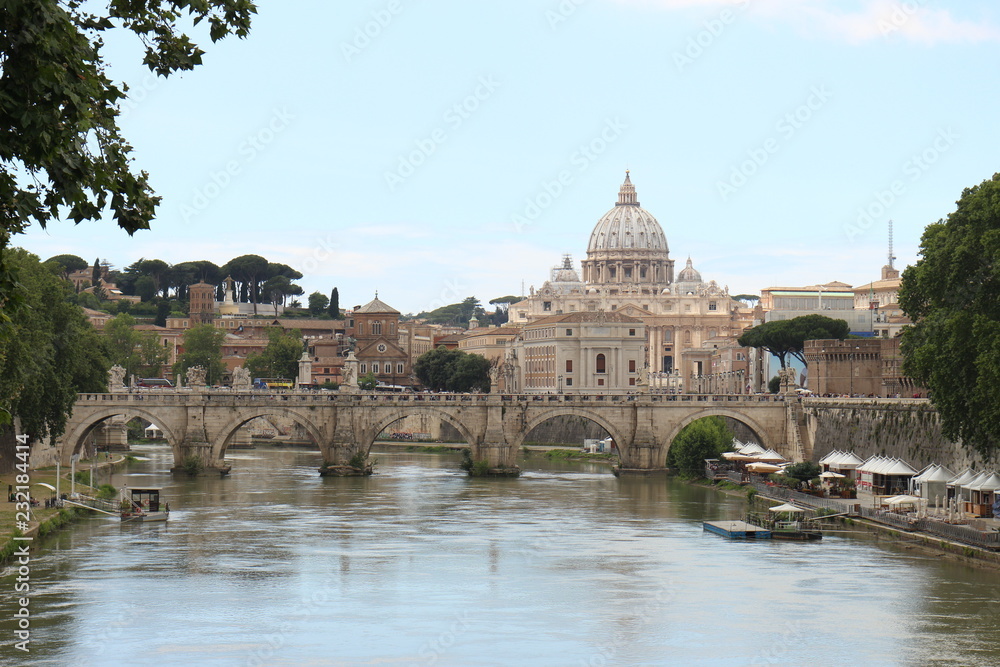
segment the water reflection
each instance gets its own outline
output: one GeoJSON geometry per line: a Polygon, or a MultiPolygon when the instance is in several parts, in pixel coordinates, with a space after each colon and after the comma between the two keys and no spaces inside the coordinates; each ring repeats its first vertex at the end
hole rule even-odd
{"type": "Polygon", "coordinates": [[[319,478],[317,453],[289,450],[241,451],[230,478],[170,478],[170,453],[147,447],[147,458],[130,474],[164,490],[173,510],[168,524],[124,527],[112,519],[91,518],[49,540],[33,564],[33,661],[38,664],[436,664],[443,665],[688,664],[826,664],[834,661],[867,664],[988,664],[1000,661],[996,576],[918,554],[888,549],[865,537],[829,536],[820,543],[730,542],[701,530],[701,520],[739,516],[742,499],[663,479],[615,479],[604,466],[526,459],[524,477],[516,480],[471,480],[458,470],[458,455],[379,452],[379,474],[369,478],[319,478]]]}

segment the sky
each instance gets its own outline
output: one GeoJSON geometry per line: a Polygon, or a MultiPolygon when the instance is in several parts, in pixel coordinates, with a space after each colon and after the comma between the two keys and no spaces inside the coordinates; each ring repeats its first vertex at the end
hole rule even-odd
{"type": "Polygon", "coordinates": [[[339,291],[341,308],[364,304],[375,296],[408,314],[477,296],[482,302],[539,287],[567,252],[579,270],[593,225],[614,204],[627,168],[641,203],[662,225],[678,271],[689,256],[703,276],[738,294],[835,281],[859,286],[877,278],[888,257],[889,219],[899,269],[917,261],[922,229],[952,212],[963,190],[993,176],[1000,153],[1000,87],[994,85],[1000,57],[1000,7],[988,1],[602,0],[411,1],[262,0],[249,37],[211,44],[199,28],[189,32],[206,50],[203,67],[168,79],[157,78],[141,65],[142,46],[129,32],[109,36],[105,54],[112,77],[131,86],[120,125],[162,201],[151,229],[130,237],[110,220],[33,228],[14,242],[44,258],[63,253],[105,259],[120,269],[141,258],[222,263],[248,252],[298,268],[305,293],[339,291]]]}

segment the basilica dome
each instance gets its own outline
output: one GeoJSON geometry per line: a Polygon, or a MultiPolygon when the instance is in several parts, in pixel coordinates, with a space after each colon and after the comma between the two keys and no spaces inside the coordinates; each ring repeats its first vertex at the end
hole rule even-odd
{"type": "Polygon", "coordinates": [[[593,229],[587,249],[587,258],[582,264],[584,281],[589,285],[600,285],[617,291],[621,285],[644,286],[658,291],[673,281],[673,262],[669,257],[669,249],[664,232],[654,216],[640,206],[635,189],[627,170],[625,179],[620,188],[618,200],[614,207],[600,218],[593,229]]]}
{"type": "Polygon", "coordinates": [[[654,216],[640,206],[628,172],[620,190],[619,200],[614,207],[601,217],[593,229],[588,247],[588,252],[618,250],[652,250],[668,254],[669,250],[665,234],[654,216]]]}

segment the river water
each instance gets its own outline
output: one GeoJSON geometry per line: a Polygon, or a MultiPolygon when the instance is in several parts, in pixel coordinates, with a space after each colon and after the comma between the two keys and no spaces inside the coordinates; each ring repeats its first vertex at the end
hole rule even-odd
{"type": "MultiPolygon", "coordinates": [[[[740,542],[703,532],[701,520],[740,517],[741,500],[668,479],[616,479],[605,466],[528,458],[520,480],[470,479],[458,469],[458,455],[379,451],[376,475],[369,478],[320,478],[318,452],[264,449],[232,451],[230,477],[171,478],[167,449],[141,445],[137,454],[149,458],[114,476],[114,484],[162,486],[173,511],[168,523],[124,526],[111,516],[87,519],[47,540],[32,561],[31,658],[10,664],[66,665],[711,665],[782,664],[947,665],[1000,664],[1000,575],[879,543],[864,535],[827,535],[820,543],[740,542]]],[[[4,595],[5,620],[13,615],[12,595],[4,595]]],[[[13,659],[9,629],[3,643],[4,657],[13,659]]],[[[14,578],[8,571],[0,584],[12,592],[14,578]]]]}

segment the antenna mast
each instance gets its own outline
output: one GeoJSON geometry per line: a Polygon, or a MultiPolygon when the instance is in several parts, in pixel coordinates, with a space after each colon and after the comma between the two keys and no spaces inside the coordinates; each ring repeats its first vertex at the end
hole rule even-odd
{"type": "Polygon", "coordinates": [[[896,258],[893,254],[893,221],[890,219],[888,222],[888,264],[890,268],[894,268],[893,262],[896,258]]]}

